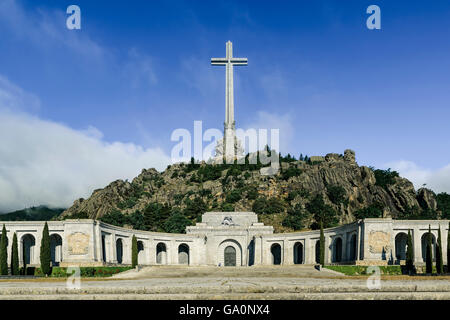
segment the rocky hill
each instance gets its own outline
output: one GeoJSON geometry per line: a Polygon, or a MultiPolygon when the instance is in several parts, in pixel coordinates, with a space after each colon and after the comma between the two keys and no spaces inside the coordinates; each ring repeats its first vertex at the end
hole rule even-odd
{"type": "Polygon", "coordinates": [[[281,169],[275,176],[260,175],[261,164],[212,165],[204,163],[174,164],[161,173],[153,169],[144,169],[132,182],[117,180],[102,189],[95,190],[89,199],[79,199],[61,215],[61,219],[72,217],[86,217],[103,220],[112,223],[151,230],[166,231],[172,230],[167,222],[171,216],[177,215],[171,223],[191,224],[199,220],[203,211],[256,211],[259,215],[260,221],[273,225],[277,233],[317,227],[319,221],[325,214],[326,226],[351,222],[357,218],[372,217],[385,217],[402,218],[439,217],[438,205],[435,194],[430,190],[423,188],[416,191],[410,181],[389,170],[380,170],[358,165],[355,160],[355,153],[351,150],[346,150],[344,154],[328,154],[324,157],[301,157],[300,161],[290,156],[280,157],[281,169]]]}

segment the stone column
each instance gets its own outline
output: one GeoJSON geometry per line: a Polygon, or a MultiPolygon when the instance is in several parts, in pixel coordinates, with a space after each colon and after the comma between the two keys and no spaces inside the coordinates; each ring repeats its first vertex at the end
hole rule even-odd
{"type": "Polygon", "coordinates": [[[110,237],[111,242],[110,245],[111,255],[110,255],[112,264],[113,263],[118,263],[117,259],[116,242],[116,238],[115,233],[112,233],[110,237]]]}
{"type": "Polygon", "coordinates": [[[102,253],[103,255],[102,248],[102,237],[99,223],[96,220],[95,223],[95,234],[96,240],[95,242],[96,246],[95,251],[96,253],[95,260],[99,262],[102,262],[102,253]]]}
{"type": "Polygon", "coordinates": [[[331,240],[329,236],[325,236],[324,239],[325,237],[325,260],[327,264],[329,264],[331,263],[332,249],[330,246],[331,240]]]}
{"type": "Polygon", "coordinates": [[[345,262],[348,261],[348,251],[347,249],[348,245],[347,240],[348,242],[347,236],[347,232],[343,232],[345,233],[342,236],[342,253],[341,262],[345,262]]]}
{"type": "Polygon", "coordinates": [[[311,250],[311,240],[308,238],[306,238],[304,242],[304,259],[303,263],[306,264],[312,264],[313,262],[311,258],[312,258],[312,251],[314,250],[311,250]]]}
{"type": "Polygon", "coordinates": [[[173,240],[172,240],[168,243],[170,243],[169,248],[167,248],[168,252],[167,251],[168,258],[167,256],[168,260],[167,263],[170,264],[174,265],[178,264],[177,254],[178,252],[178,248],[177,243],[173,240]]]}
{"type": "Polygon", "coordinates": [[[361,226],[358,224],[356,236],[356,240],[355,257],[355,262],[360,260],[360,240],[361,230],[361,226]]]}

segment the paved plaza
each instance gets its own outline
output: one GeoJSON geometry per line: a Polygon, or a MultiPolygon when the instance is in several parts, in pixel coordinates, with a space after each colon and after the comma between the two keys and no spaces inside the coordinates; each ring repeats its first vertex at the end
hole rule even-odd
{"type": "Polygon", "coordinates": [[[82,279],[79,288],[71,288],[65,279],[9,280],[0,280],[0,299],[70,299],[77,300],[118,299],[122,300],[151,299],[173,299],[177,300],[192,299],[204,300],[209,299],[303,299],[310,300],[333,299],[367,299],[371,300],[386,299],[402,300],[409,299],[450,299],[450,277],[381,277],[379,289],[370,289],[367,284],[367,277],[348,277],[327,271],[317,271],[312,267],[304,266],[300,268],[288,267],[236,268],[207,268],[146,267],[138,272],[130,271],[115,278],[103,279],[82,279]]]}

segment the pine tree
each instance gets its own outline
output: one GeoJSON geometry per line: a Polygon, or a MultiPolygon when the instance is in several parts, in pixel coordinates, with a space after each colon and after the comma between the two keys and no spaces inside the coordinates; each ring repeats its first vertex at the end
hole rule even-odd
{"type": "Polygon", "coordinates": [[[16,233],[14,233],[12,246],[11,259],[11,274],[14,275],[19,275],[19,263],[18,244],[17,237],[16,233]]]}
{"type": "Polygon", "coordinates": [[[406,267],[409,274],[410,272],[410,274],[414,272],[414,249],[412,243],[412,238],[410,230],[408,230],[407,244],[406,261],[406,267]]]}
{"type": "Polygon", "coordinates": [[[429,225],[429,231],[427,237],[426,257],[426,272],[427,274],[431,274],[432,272],[432,265],[433,267],[432,258],[432,239],[431,228],[429,225]]]}
{"type": "Polygon", "coordinates": [[[138,253],[137,240],[135,236],[136,235],[133,235],[132,240],[132,268],[135,268],[138,264],[138,253]]]}
{"type": "Polygon", "coordinates": [[[320,230],[320,263],[323,267],[325,264],[325,241],[323,229],[323,224],[321,221],[320,230]]]}
{"type": "Polygon", "coordinates": [[[40,254],[40,260],[42,273],[46,275],[49,275],[51,271],[50,262],[51,264],[50,240],[50,239],[48,227],[47,222],[45,222],[41,241],[40,254]]]}
{"type": "Polygon", "coordinates": [[[438,274],[442,274],[443,272],[442,249],[441,232],[440,227],[439,225],[438,234],[436,256],[436,269],[438,274]]]}
{"type": "Polygon", "coordinates": [[[0,247],[0,271],[1,275],[8,275],[8,271],[7,254],[7,234],[6,229],[4,224],[3,223],[2,236],[1,234],[0,247]]]}

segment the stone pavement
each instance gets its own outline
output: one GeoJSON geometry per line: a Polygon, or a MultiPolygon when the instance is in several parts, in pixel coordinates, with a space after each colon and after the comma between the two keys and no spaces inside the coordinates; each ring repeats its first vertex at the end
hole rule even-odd
{"type": "Polygon", "coordinates": [[[208,273],[208,267],[202,270],[186,268],[177,268],[149,267],[142,270],[129,279],[87,280],[82,279],[80,289],[72,289],[66,285],[66,281],[45,280],[39,281],[0,281],[0,299],[91,299],[174,299],[178,300],[191,299],[233,299],[237,300],[254,299],[306,299],[310,300],[331,299],[393,299],[397,300],[414,299],[450,299],[450,278],[425,280],[414,278],[407,278],[399,280],[381,280],[381,289],[370,290],[367,285],[367,279],[346,277],[326,272],[326,274],[306,267],[301,271],[294,272],[293,268],[285,267],[278,267],[277,273],[271,268],[263,268],[254,272],[249,268],[214,268],[208,273]],[[178,272],[177,276],[168,276],[178,272]]]}

